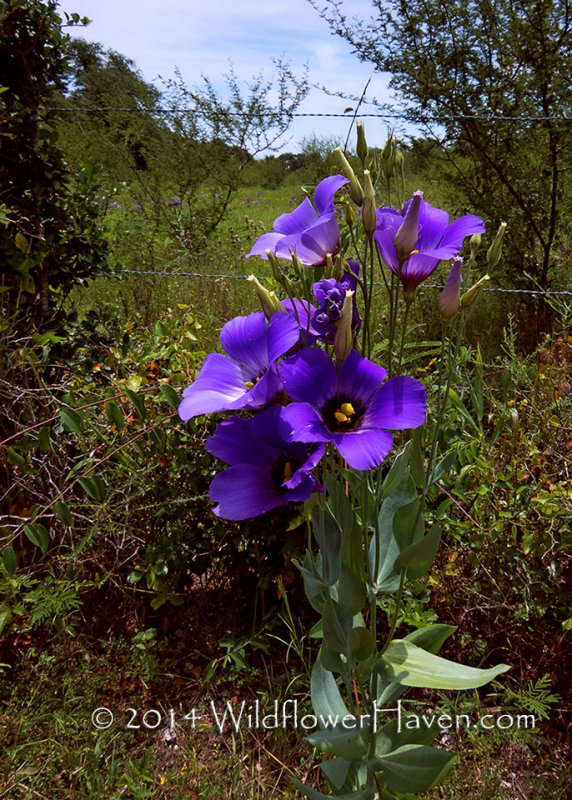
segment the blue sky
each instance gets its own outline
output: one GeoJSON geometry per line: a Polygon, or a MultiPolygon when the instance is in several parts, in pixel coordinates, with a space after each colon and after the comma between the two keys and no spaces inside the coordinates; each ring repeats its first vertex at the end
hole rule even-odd
{"type": "MultiPolygon", "coordinates": [[[[308,63],[310,83],[333,91],[359,96],[368,79],[372,79],[367,94],[381,102],[390,100],[387,75],[375,73],[370,65],[360,63],[348,44],[338,37],[331,35],[327,24],[306,0],[201,0],[59,0],[60,11],[76,12],[93,20],[87,28],[74,30],[73,34],[101,43],[105,48],[117,50],[135,62],[146,80],[160,84],[159,77],[170,78],[178,66],[187,85],[199,84],[203,73],[218,89],[224,86],[223,76],[231,61],[239,80],[247,81],[261,71],[271,73],[273,55],[284,55],[296,74],[301,74],[304,65],[308,63]]],[[[300,140],[314,135],[345,140],[349,123],[346,119],[296,119],[281,149],[295,151],[300,140]]],[[[314,87],[299,110],[308,113],[343,113],[349,103],[314,87]]],[[[368,140],[372,144],[383,144],[387,134],[387,122],[383,120],[363,120],[368,140]]],[[[372,10],[370,0],[350,0],[351,14],[368,19],[372,10]]],[[[393,125],[398,135],[408,131],[398,120],[393,125]]],[[[362,106],[363,111],[375,112],[375,108],[362,106]]]]}

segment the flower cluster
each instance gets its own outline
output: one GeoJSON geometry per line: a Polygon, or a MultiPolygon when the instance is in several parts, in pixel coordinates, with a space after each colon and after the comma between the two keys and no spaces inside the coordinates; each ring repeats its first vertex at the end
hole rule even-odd
{"type": "MultiPolygon", "coordinates": [[[[222,422],[207,443],[207,450],[230,466],[214,478],[209,493],[219,517],[236,520],[251,517],[292,501],[305,501],[314,491],[324,491],[313,472],[328,449],[337,451],[347,466],[361,471],[379,467],[394,446],[391,431],[416,428],[425,422],[426,392],[421,382],[405,376],[388,377],[386,370],[364,357],[353,346],[361,324],[356,302],[356,288],[361,277],[359,264],[341,260],[339,223],[333,197],[349,180],[338,174],[318,183],[311,203],[308,197],[295,209],[276,218],[273,231],[259,237],[247,257],[258,255],[274,264],[278,258],[319,270],[312,288],[317,305],[293,297],[281,303],[252,277],[264,311],[232,319],[223,328],[219,339],[226,354],[209,354],[194,382],[184,391],[178,414],[186,421],[198,415],[223,411],[250,412],[248,416],[234,416],[222,422]],[[350,344],[339,347],[341,337],[350,344]]],[[[466,236],[484,231],[482,219],[468,215],[450,223],[447,213],[426,203],[418,191],[400,213],[391,207],[374,211],[374,239],[385,266],[401,279],[406,299],[411,298],[417,286],[434,271],[441,260],[457,257],[466,236]]],[[[443,305],[447,314],[457,300],[461,260],[457,259],[449,293],[453,298],[443,305]]]]}

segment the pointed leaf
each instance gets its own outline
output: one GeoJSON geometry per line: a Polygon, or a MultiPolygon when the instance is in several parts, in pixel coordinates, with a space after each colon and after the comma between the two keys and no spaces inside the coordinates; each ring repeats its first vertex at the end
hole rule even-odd
{"type": "Polygon", "coordinates": [[[54,512],[62,524],[63,524],[69,527],[73,526],[73,517],[71,512],[68,506],[62,501],[59,501],[54,504],[54,512]]]}
{"type": "Polygon", "coordinates": [[[508,670],[509,666],[503,664],[487,669],[479,669],[452,662],[427,651],[406,640],[393,640],[380,658],[386,669],[383,671],[390,676],[392,680],[404,686],[456,690],[477,688],[489,682],[498,675],[508,670]]]}
{"type": "Polygon", "coordinates": [[[98,501],[102,501],[104,497],[105,486],[102,480],[99,476],[80,476],[77,480],[89,497],[94,500],[98,501]]]}
{"type": "Polygon", "coordinates": [[[166,384],[161,384],[159,388],[161,393],[165,399],[174,411],[177,411],[179,406],[181,402],[181,398],[177,392],[170,386],[166,384]]]}
{"type": "Polygon", "coordinates": [[[445,640],[457,630],[457,626],[453,626],[445,624],[432,624],[416,630],[405,636],[404,639],[429,652],[437,654],[445,640]]]}
{"type": "Polygon", "coordinates": [[[59,415],[62,422],[67,429],[79,436],[83,435],[82,418],[78,413],[72,409],[66,408],[61,408],[59,411],[59,415]]]}
{"type": "Polygon", "coordinates": [[[409,465],[411,445],[411,441],[408,441],[402,451],[396,457],[389,471],[386,476],[382,486],[381,498],[385,500],[393,491],[397,490],[400,486],[407,473],[407,469],[409,465]]]}
{"type": "Polygon", "coordinates": [[[294,777],[290,776],[289,779],[298,790],[311,800],[373,800],[375,793],[372,789],[364,788],[350,794],[338,795],[333,796],[324,794],[310,787],[305,785],[300,781],[294,777]]]}
{"type": "Polygon", "coordinates": [[[376,764],[383,771],[383,775],[388,787],[392,791],[417,793],[426,791],[443,778],[456,761],[456,757],[452,754],[445,751],[423,745],[407,744],[384,756],[376,758],[376,764]]]}
{"type": "Polygon", "coordinates": [[[439,546],[441,535],[441,530],[438,523],[434,523],[427,535],[419,541],[402,550],[394,565],[396,571],[406,570],[406,578],[411,579],[417,578],[427,573],[432,565],[439,546]]]}
{"type": "Polygon", "coordinates": [[[319,717],[337,716],[342,718],[349,713],[344,703],[333,675],[323,668],[320,656],[316,661],[311,676],[311,696],[312,706],[315,714],[319,717]]]}
{"type": "Polygon", "coordinates": [[[30,523],[24,526],[24,532],[27,538],[36,546],[40,548],[43,554],[46,554],[49,544],[49,535],[47,529],[42,524],[36,523],[30,523]]]}
{"type": "Polygon", "coordinates": [[[10,577],[16,573],[18,566],[16,554],[13,547],[11,545],[7,545],[2,552],[2,558],[4,566],[10,577]]]}

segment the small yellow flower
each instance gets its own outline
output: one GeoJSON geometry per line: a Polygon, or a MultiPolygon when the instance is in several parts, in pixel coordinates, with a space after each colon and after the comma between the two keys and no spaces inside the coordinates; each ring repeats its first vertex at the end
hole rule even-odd
{"type": "Polygon", "coordinates": [[[163,785],[165,784],[167,780],[165,776],[161,776],[160,779],[160,784],[163,785]]]}

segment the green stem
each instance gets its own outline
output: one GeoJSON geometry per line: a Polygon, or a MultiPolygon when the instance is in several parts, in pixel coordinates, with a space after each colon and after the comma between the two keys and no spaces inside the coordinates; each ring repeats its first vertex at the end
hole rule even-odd
{"type": "Polygon", "coordinates": [[[400,348],[398,366],[398,372],[400,375],[402,364],[405,341],[406,330],[410,306],[412,305],[413,299],[411,298],[405,298],[405,310],[402,325],[402,330],[400,348]]]}

